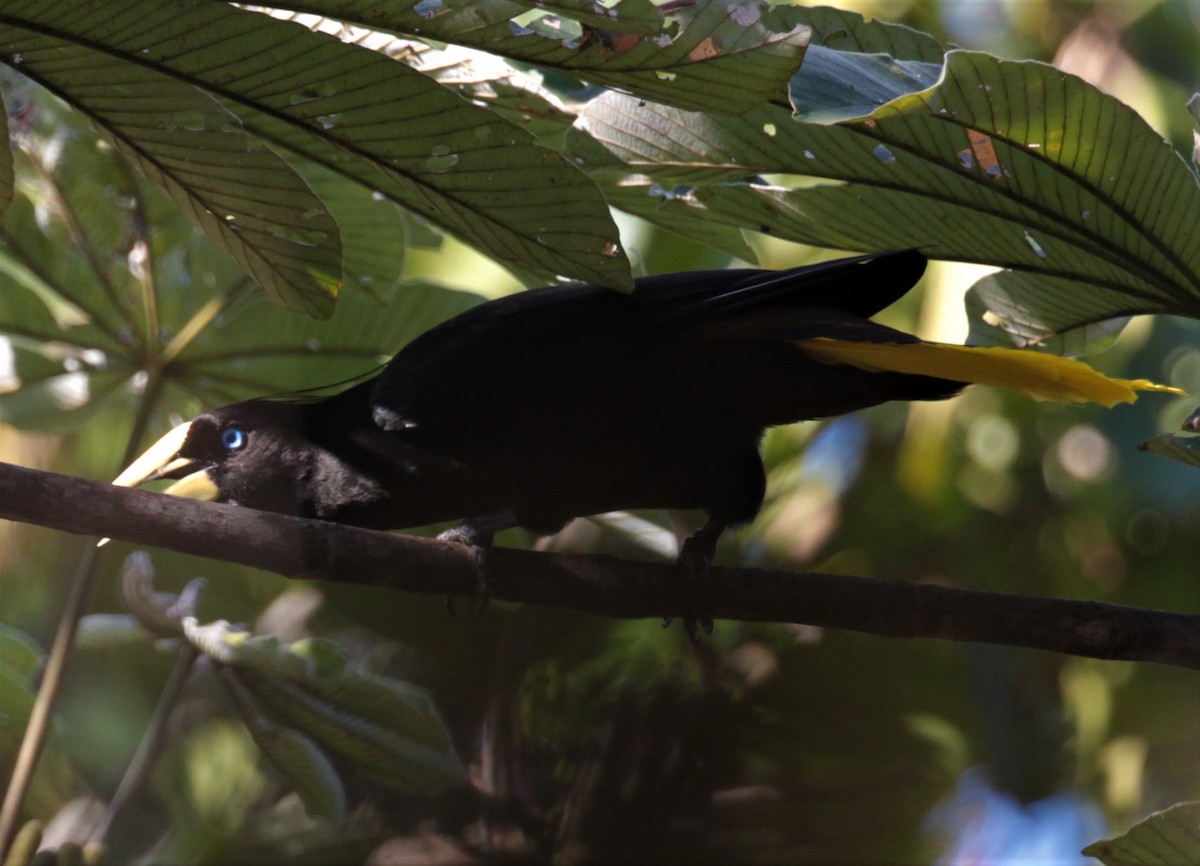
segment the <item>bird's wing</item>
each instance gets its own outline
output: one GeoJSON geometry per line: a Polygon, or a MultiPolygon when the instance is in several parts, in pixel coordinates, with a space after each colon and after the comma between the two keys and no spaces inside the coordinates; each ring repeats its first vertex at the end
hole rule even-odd
{"type": "Polygon", "coordinates": [[[426,332],[399,352],[377,380],[371,400],[392,428],[452,425],[475,412],[480,404],[511,399],[510,389],[553,387],[570,379],[582,369],[602,370],[695,329],[769,308],[826,308],[865,318],[902,296],[922,275],[926,260],[921,253],[911,250],[855,257],[780,271],[750,269],[683,272],[638,279],[634,294],[624,295],[594,286],[567,286],[538,289],[480,305],[426,332]]]}

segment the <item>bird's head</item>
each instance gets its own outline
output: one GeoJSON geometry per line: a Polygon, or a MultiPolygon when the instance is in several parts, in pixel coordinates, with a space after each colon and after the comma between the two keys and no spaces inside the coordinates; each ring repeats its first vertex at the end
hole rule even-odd
{"type": "Polygon", "coordinates": [[[175,480],[164,492],[201,500],[230,502],[265,510],[296,514],[303,509],[297,483],[306,476],[310,455],[302,440],[304,429],[303,404],[262,400],[253,400],[203,414],[172,429],[134,461],[112,482],[116,485],[134,487],[159,479],[175,480]]]}

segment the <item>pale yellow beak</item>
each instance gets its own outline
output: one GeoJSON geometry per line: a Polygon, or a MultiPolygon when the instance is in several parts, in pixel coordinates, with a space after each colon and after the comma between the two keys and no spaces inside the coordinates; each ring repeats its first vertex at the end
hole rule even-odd
{"type": "Polygon", "coordinates": [[[179,453],[190,429],[191,421],[177,426],[163,436],[132,463],[114,479],[113,484],[119,486],[136,487],[156,478],[160,478],[189,464],[188,459],[179,457],[179,453]]]}
{"type": "MultiPolygon", "coordinates": [[[[184,422],[168,432],[124,470],[112,483],[119,486],[135,487],[156,479],[162,478],[199,464],[179,455],[191,426],[191,422],[184,422]]],[[[216,500],[220,494],[207,468],[200,468],[196,471],[188,474],[164,490],[167,494],[208,501],[216,500]]]]}
{"type": "MultiPolygon", "coordinates": [[[[143,484],[201,464],[178,455],[190,429],[191,422],[186,422],[172,429],[141,455],[114,479],[113,484],[118,486],[137,487],[143,484]]],[[[164,493],[200,500],[213,501],[219,497],[219,490],[205,466],[188,474],[165,489],[164,493]]],[[[98,546],[106,544],[109,539],[100,539],[98,546]]]]}

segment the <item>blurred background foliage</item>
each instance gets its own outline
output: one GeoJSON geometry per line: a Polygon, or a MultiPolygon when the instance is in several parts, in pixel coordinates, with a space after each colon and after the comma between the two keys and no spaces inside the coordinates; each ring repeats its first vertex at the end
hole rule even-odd
{"type": "MultiPolygon", "coordinates": [[[[501,604],[448,616],[443,600],[345,584],[293,582],[216,562],[154,551],[159,588],[176,592],[197,575],[210,579],[198,619],[243,622],[288,642],[314,634],[337,641],[355,665],[429,688],[486,807],[468,797],[406,798],[349,775],[346,825],[311,818],[256,749],[209,668],[197,669],[169,721],[167,746],[147,785],[110,836],[112,858],[178,862],[463,862],[491,856],[728,862],[834,863],[961,862],[990,851],[993,864],[1053,853],[1065,864],[1084,844],[1180,800],[1200,798],[1200,688],[1185,670],[1077,659],[995,647],[897,641],[810,628],[718,622],[714,636],[691,648],[679,629],[501,604]]],[[[9,119],[18,148],[17,196],[0,229],[12,280],[68,285],[96,316],[81,344],[107,347],[100,357],[64,343],[49,357],[46,338],[78,311],[28,302],[33,293],[0,296],[6,340],[0,348],[0,460],[99,479],[111,478],[134,447],[199,409],[258,394],[333,384],[378,365],[407,339],[480,299],[520,289],[516,277],[384,201],[349,201],[334,215],[395,237],[393,257],[356,266],[330,323],[276,308],[167,200],[51,100],[14,78],[24,108],[9,119]],[[140,348],[175,342],[171,374],[142,368],[140,348]],[[26,375],[20,388],[4,378],[20,355],[26,375]],[[41,358],[41,376],[28,377],[31,354],[41,358]]],[[[1137,442],[1177,426],[1193,407],[1187,400],[1149,399],[1109,412],[1037,403],[976,388],[946,404],[884,406],[846,418],[773,430],[764,445],[771,486],[760,518],[723,541],[719,562],[873,576],[1190,611],[1200,602],[1200,476],[1183,466],[1136,451],[1137,442]]],[[[1200,83],[1200,11],[1188,0],[1095,3],[1078,0],[884,1],[837,4],[1005,57],[1051,60],[1128,102],[1183,153],[1191,153],[1193,125],[1182,107],[1200,83]]],[[[48,823],[47,844],[84,839],[132,757],[174,662],[171,648],[90,622],[72,665],[26,811],[48,823]]],[[[38,528],[0,523],[0,609],[15,646],[49,645],[66,585],[87,541],[38,528]]],[[[1097,363],[1110,374],[1146,376],[1200,393],[1200,330],[1194,321],[1138,319],[1097,363]]],[[[580,520],[552,540],[508,533],[500,543],[647,557],[673,546],[669,517],[649,512],[630,519],[580,520]]],[[[962,341],[967,328],[961,297],[980,269],[942,263],[883,320],[931,339],[962,341]]],[[[623,243],[640,274],[731,265],[730,255],[618,214],[623,243]]],[[[10,766],[22,726],[22,683],[0,683],[0,769],[10,766]]],[[[117,576],[130,547],[116,542],[105,549],[90,612],[123,611],[117,576]]],[[[790,267],[825,253],[760,237],[749,239],[764,267],[790,267]]]]}

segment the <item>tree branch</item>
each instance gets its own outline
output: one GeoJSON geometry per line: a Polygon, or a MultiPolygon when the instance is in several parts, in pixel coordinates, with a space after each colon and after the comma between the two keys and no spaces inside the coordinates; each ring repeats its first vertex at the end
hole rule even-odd
{"type": "MultiPolygon", "coordinates": [[[[1088,657],[1141,661],[1200,669],[1200,616],[1090,602],[1017,595],[836,575],[713,567],[704,584],[705,607],[718,619],[804,623],[895,637],[920,637],[1023,646],[1088,657]]],[[[85,535],[104,536],[250,566],[287,576],[371,584],[416,592],[470,595],[476,583],[471,558],[459,544],[363,529],[134,490],[0,463],[0,517],[85,535]]],[[[491,592],[496,599],[570,608],[608,616],[628,618],[680,616],[695,609],[696,595],[672,564],[619,560],[615,558],[496,549],[491,560],[491,592]]]]}

